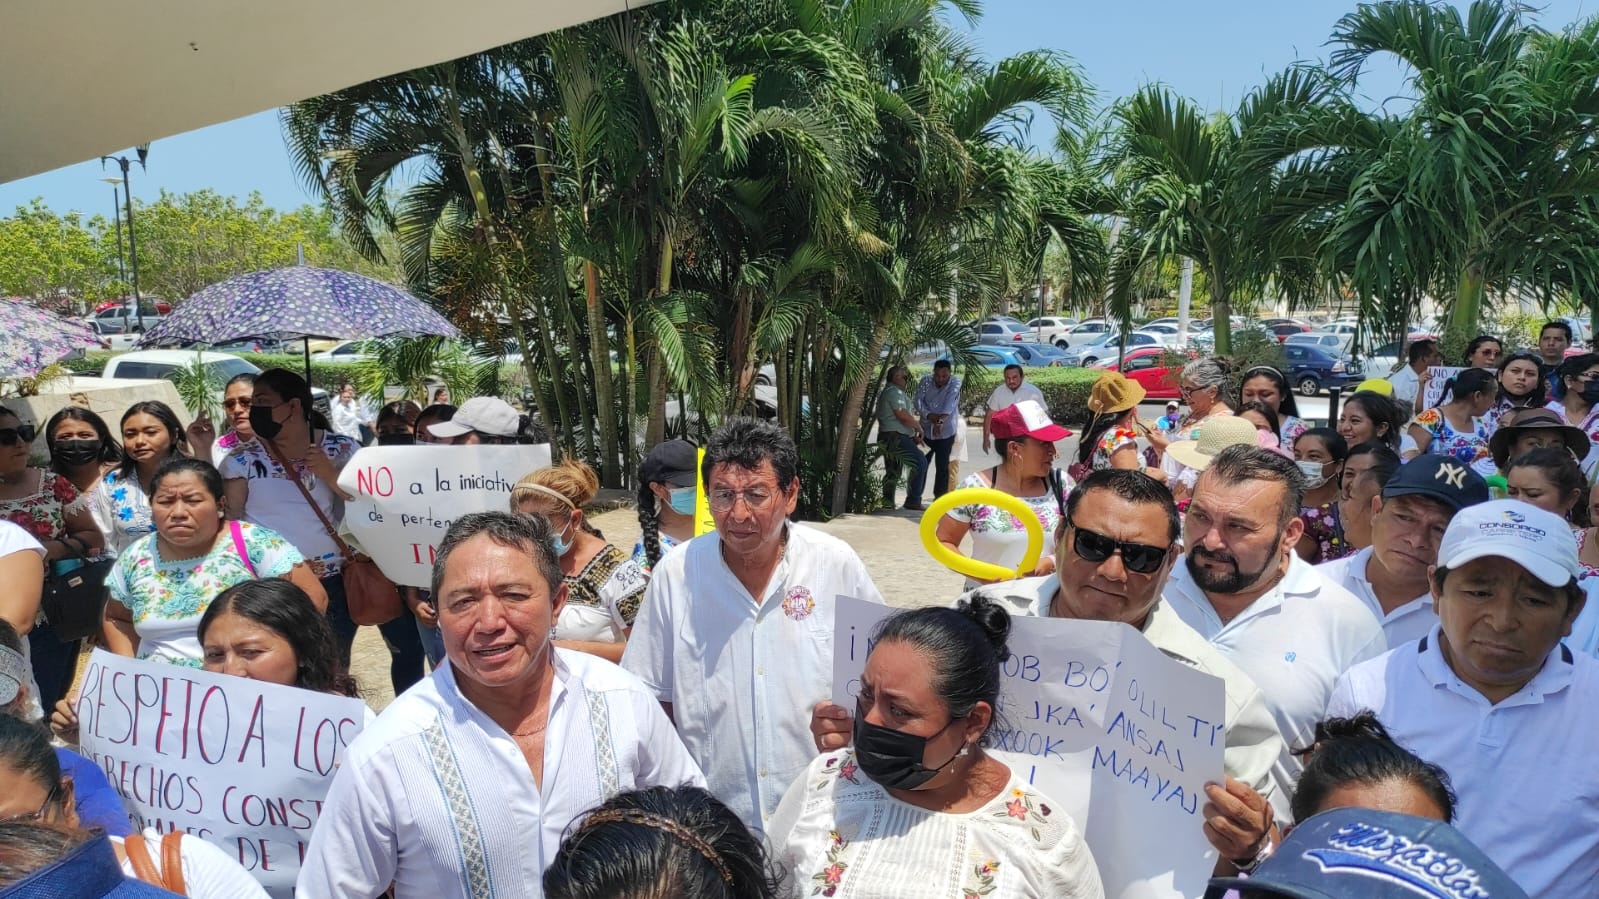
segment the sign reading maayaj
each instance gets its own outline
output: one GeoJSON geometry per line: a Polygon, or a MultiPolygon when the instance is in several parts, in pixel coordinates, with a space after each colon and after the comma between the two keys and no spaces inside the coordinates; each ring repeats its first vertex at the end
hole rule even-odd
{"type": "Polygon", "coordinates": [[[81,752],[101,768],[121,796],[135,827],[185,831],[217,846],[236,859],[275,896],[289,896],[332,778],[347,746],[362,729],[367,711],[363,701],[167,664],[144,661],[95,650],[85,671],[77,704],[81,752]]]}
{"type": "Polygon", "coordinates": [[[489,511],[508,511],[513,486],[522,476],[551,464],[548,444],[507,446],[393,446],[360,449],[344,468],[338,482],[341,489],[355,498],[346,503],[344,522],[362,549],[395,584],[429,588],[436,549],[453,521],[466,513],[489,511]]]}
{"type": "MultiPolygon", "coordinates": [[[[1117,899],[1165,899],[1202,896],[1217,855],[1202,833],[1205,783],[1223,783],[1225,695],[1223,681],[1168,658],[1132,628],[1121,623],[1013,617],[997,718],[989,733],[990,751],[1071,815],[1093,852],[1108,896],[1117,899]]],[[[875,625],[897,610],[841,596],[835,612],[834,701],[854,711],[859,682],[875,625]]]]}

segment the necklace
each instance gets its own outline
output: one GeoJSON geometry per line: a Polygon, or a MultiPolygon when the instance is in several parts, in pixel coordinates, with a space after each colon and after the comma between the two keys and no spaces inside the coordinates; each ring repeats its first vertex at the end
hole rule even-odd
{"type": "Polygon", "coordinates": [[[512,737],[526,737],[535,735],[542,732],[547,729],[548,723],[547,718],[543,723],[536,727],[526,731],[507,731],[512,737]]]}

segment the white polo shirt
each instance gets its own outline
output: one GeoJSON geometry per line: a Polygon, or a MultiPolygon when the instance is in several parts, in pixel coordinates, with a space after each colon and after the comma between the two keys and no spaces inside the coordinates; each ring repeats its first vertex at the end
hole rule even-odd
{"type": "Polygon", "coordinates": [[[1314,566],[1316,570],[1329,581],[1344,588],[1364,603],[1381,624],[1388,646],[1394,648],[1416,641],[1430,632],[1438,622],[1430,591],[1404,603],[1390,612],[1385,612],[1367,576],[1367,568],[1372,560],[1373,548],[1368,547],[1349,556],[1314,566]]]}
{"type": "Polygon", "coordinates": [[[1037,386],[1024,381],[1017,390],[1012,390],[1002,381],[992,392],[986,405],[990,412],[997,412],[1025,400],[1033,400],[1047,410],[1047,403],[1041,391],[1037,386]]]}
{"type": "Polygon", "coordinates": [[[1599,882],[1599,769],[1592,757],[1599,740],[1599,661],[1561,645],[1549,654],[1542,669],[1518,692],[1495,705],[1456,676],[1441,652],[1436,628],[1419,643],[1400,648],[1352,669],[1340,680],[1327,709],[1327,715],[1345,717],[1370,708],[1402,747],[1448,771],[1457,796],[1455,825],[1532,897],[1592,897],[1599,882]]]}
{"type": "Polygon", "coordinates": [[[1189,573],[1185,561],[1175,566],[1163,596],[1180,617],[1259,685],[1286,744],[1274,771],[1279,785],[1291,791],[1303,766],[1293,750],[1308,748],[1313,742],[1315,724],[1320,721],[1337,678],[1354,664],[1376,657],[1387,649],[1382,630],[1374,615],[1350,593],[1328,581],[1292,552],[1288,569],[1278,584],[1225,625],[1189,573]]]}
{"type": "MultiPolygon", "coordinates": [[[[1287,811],[1287,791],[1277,789],[1273,775],[1274,767],[1283,750],[1283,742],[1260,688],[1246,674],[1182,620],[1164,600],[1157,601],[1150,611],[1141,634],[1155,647],[1170,658],[1224,681],[1226,707],[1224,773],[1246,784],[1287,811]]],[[[982,587],[965,595],[981,594],[1003,606],[1013,616],[1050,617],[1050,607],[1059,588],[1058,574],[1025,578],[982,587]]]]}
{"type": "Polygon", "coordinates": [[[752,597],[724,562],[718,537],[714,532],[693,539],[657,562],[621,664],[641,679],[660,701],[670,703],[678,733],[705,775],[710,790],[750,826],[762,831],[789,786],[817,753],[809,727],[812,706],[831,696],[835,598],[845,595],[880,603],[884,601],[855,552],[845,542],[808,526],[790,523],[788,548],[761,597],[752,597]]]}
{"type": "Polygon", "coordinates": [[[1420,378],[1407,362],[1387,378],[1392,387],[1393,399],[1409,404],[1414,402],[1416,395],[1420,389],[1420,378]]]}

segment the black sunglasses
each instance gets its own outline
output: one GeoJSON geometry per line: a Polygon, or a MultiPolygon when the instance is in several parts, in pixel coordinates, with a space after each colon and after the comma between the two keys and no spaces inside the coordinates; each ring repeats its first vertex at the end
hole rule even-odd
{"type": "Polygon", "coordinates": [[[1168,552],[1168,548],[1128,542],[1119,542],[1105,535],[1070,524],[1073,531],[1073,548],[1076,555],[1085,561],[1096,564],[1103,562],[1116,552],[1120,552],[1123,564],[1127,569],[1139,574],[1151,574],[1159,569],[1168,552]]]}
{"type": "Polygon", "coordinates": [[[7,445],[15,445],[19,443],[32,443],[38,434],[36,427],[32,425],[20,425],[15,428],[0,428],[0,444],[7,445]]]}

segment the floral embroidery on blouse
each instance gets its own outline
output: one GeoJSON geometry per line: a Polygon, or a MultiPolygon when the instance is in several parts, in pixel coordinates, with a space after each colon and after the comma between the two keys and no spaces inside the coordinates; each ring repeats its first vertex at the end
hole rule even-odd
{"type": "Polygon", "coordinates": [[[840,756],[827,759],[824,765],[823,775],[811,789],[818,790],[825,788],[834,779],[846,780],[855,785],[861,785],[856,775],[859,769],[853,752],[840,756]]]}
{"type": "Polygon", "coordinates": [[[849,844],[836,829],[829,833],[829,846],[826,857],[827,866],[810,877],[814,886],[811,895],[830,897],[835,895],[842,883],[843,876],[848,866],[841,858],[849,844]]]}
{"type": "MultiPolygon", "coordinates": [[[[972,504],[951,509],[953,519],[969,522],[969,529],[974,535],[984,533],[1012,533],[1024,531],[1025,526],[1022,520],[1007,510],[994,506],[979,504],[972,504]]],[[[1052,533],[1062,514],[1063,497],[1070,493],[1073,485],[1066,473],[1056,471],[1060,492],[1058,497],[1053,486],[1048,487],[1043,495],[1017,498],[1034,510],[1045,533],[1052,533]]],[[[992,487],[983,472],[971,474],[960,482],[960,487],[992,487]]]]}
{"type": "Polygon", "coordinates": [[[1115,453],[1125,447],[1130,445],[1136,448],[1138,434],[1129,428],[1115,427],[1107,430],[1098,442],[1090,458],[1090,467],[1094,470],[1103,470],[1111,467],[1111,460],[1115,453]]]}
{"type": "Polygon", "coordinates": [[[1000,861],[991,859],[973,867],[974,880],[969,880],[967,885],[962,888],[962,899],[973,899],[990,894],[996,889],[995,876],[1000,866],[1000,861]]]}
{"type": "Polygon", "coordinates": [[[1315,541],[1316,549],[1314,556],[1307,561],[1313,565],[1343,557],[1349,553],[1336,501],[1320,505],[1302,507],[1300,517],[1304,524],[1304,535],[1315,541]]]}
{"type": "Polygon", "coordinates": [[[80,496],[68,479],[40,469],[36,492],[24,498],[0,500],[0,518],[16,524],[40,541],[59,539],[66,535],[65,516],[84,510],[87,506],[87,498],[80,496]]]}
{"type": "Polygon", "coordinates": [[[1492,455],[1489,447],[1486,429],[1481,419],[1474,419],[1472,430],[1468,432],[1457,431],[1449,422],[1438,406],[1419,413],[1410,424],[1419,427],[1431,435],[1432,439],[1426,449],[1427,453],[1449,456],[1464,464],[1469,465],[1481,472],[1485,461],[1487,466],[1492,467],[1492,455]]]}
{"type": "Polygon", "coordinates": [[[128,609],[135,625],[153,618],[176,620],[199,617],[222,590],[248,580],[285,575],[304,558],[292,545],[268,528],[240,522],[240,537],[250,564],[248,568],[226,528],[207,555],[191,559],[168,561],[161,558],[154,534],[141,539],[122,553],[106,581],[109,595],[128,609]]]}
{"type": "Polygon", "coordinates": [[[1036,824],[1046,820],[1052,812],[1046,803],[1039,802],[1035,804],[1033,794],[1016,786],[1010,790],[1012,798],[1005,803],[1004,810],[994,813],[995,817],[1008,819],[1012,818],[1029,825],[1030,832],[1035,842],[1042,839],[1036,824]]]}
{"type": "Polygon", "coordinates": [[[1582,561],[1580,557],[1584,549],[1588,534],[1588,528],[1584,527],[1573,528],[1581,572],[1577,579],[1582,580],[1599,576],[1599,568],[1582,561]]]}
{"type": "MultiPolygon", "coordinates": [[[[648,561],[648,557],[642,537],[635,544],[631,556],[633,561],[645,574],[649,574],[653,568],[648,561]]],[[[677,545],[679,541],[664,532],[657,531],[657,536],[660,553],[663,557],[669,549],[677,545]]]]}

